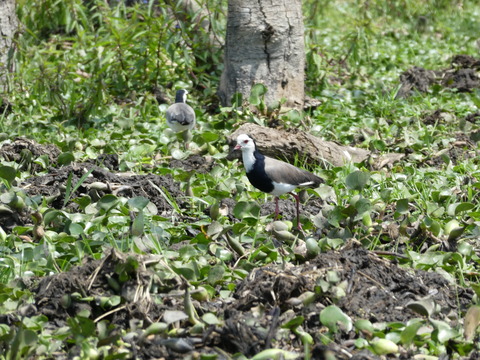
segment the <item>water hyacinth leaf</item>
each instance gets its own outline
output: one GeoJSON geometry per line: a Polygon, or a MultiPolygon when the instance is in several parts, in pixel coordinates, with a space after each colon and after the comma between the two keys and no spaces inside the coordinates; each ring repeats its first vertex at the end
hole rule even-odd
{"type": "Polygon", "coordinates": [[[347,315],[338,307],[334,305],[330,305],[321,311],[320,315],[320,319],[321,323],[329,328],[329,330],[335,333],[338,331],[339,327],[343,329],[347,332],[351,331],[353,327],[352,319],[347,315]]]}
{"type": "Polygon", "coordinates": [[[7,166],[0,166],[0,178],[4,178],[10,186],[16,176],[16,171],[13,167],[7,166]]]}
{"type": "Polygon", "coordinates": [[[292,329],[297,327],[303,324],[304,320],[305,320],[303,316],[297,316],[280,326],[283,328],[292,329]]]}
{"type": "Polygon", "coordinates": [[[201,137],[202,135],[203,140],[205,140],[205,142],[212,142],[218,140],[219,136],[217,133],[210,132],[208,131],[204,131],[206,132],[202,132],[201,137]]]}
{"type": "Polygon", "coordinates": [[[266,93],[268,89],[265,85],[261,84],[256,84],[252,86],[249,99],[250,104],[256,106],[260,105],[262,98],[266,93]]]}
{"type": "Polygon", "coordinates": [[[346,177],[346,184],[349,189],[353,190],[357,190],[361,191],[365,187],[368,182],[370,178],[370,174],[366,172],[362,171],[355,171],[351,173],[346,177]]]}
{"type": "Polygon", "coordinates": [[[355,216],[355,220],[359,220],[363,218],[364,215],[369,213],[371,211],[372,207],[371,203],[368,199],[362,198],[355,203],[355,207],[357,211],[357,215],[355,216]]]}
{"type": "Polygon", "coordinates": [[[388,339],[377,339],[373,341],[372,340],[371,345],[372,349],[375,354],[380,355],[393,354],[398,352],[399,350],[398,345],[397,345],[392,341],[388,339]]]}
{"type": "Polygon", "coordinates": [[[361,331],[370,335],[373,334],[374,330],[374,328],[372,324],[369,320],[364,319],[360,319],[356,321],[355,320],[354,326],[356,329],[361,331]]]}
{"type": "Polygon", "coordinates": [[[131,233],[132,231],[132,236],[134,236],[138,237],[142,235],[144,231],[144,215],[143,211],[140,211],[135,218],[132,224],[131,233]]]}
{"type": "Polygon", "coordinates": [[[212,286],[216,284],[218,282],[222,280],[225,273],[225,269],[223,265],[216,265],[212,267],[211,268],[208,274],[208,283],[212,285],[212,286]]]}
{"type": "Polygon", "coordinates": [[[469,211],[473,209],[475,207],[474,204],[467,202],[463,202],[461,203],[454,203],[449,205],[447,210],[447,214],[452,217],[457,215],[463,212],[469,211]]]}
{"type": "Polygon", "coordinates": [[[451,328],[449,324],[443,321],[439,320],[430,319],[430,323],[432,324],[435,329],[432,334],[432,339],[441,343],[444,343],[449,340],[459,335],[457,331],[451,328]]]}
{"type": "Polygon", "coordinates": [[[220,325],[221,323],[219,319],[213,313],[209,312],[207,313],[205,313],[202,317],[202,319],[206,324],[211,325],[220,325]]]}
{"type": "Polygon", "coordinates": [[[255,202],[251,202],[239,201],[235,206],[233,210],[234,216],[238,218],[239,219],[243,219],[249,217],[254,218],[258,218],[260,212],[260,208],[255,202]]]}
{"type": "Polygon", "coordinates": [[[459,204],[455,208],[455,215],[457,215],[463,212],[466,212],[471,210],[476,206],[472,203],[467,202],[463,202],[459,204]]]}
{"type": "Polygon", "coordinates": [[[296,353],[280,349],[266,349],[257,354],[250,359],[251,360],[268,360],[275,359],[292,360],[300,358],[298,353],[296,353]]]}
{"type": "Polygon", "coordinates": [[[300,123],[300,122],[302,119],[302,115],[298,110],[294,109],[293,109],[289,111],[287,116],[289,120],[295,123],[300,123]]]}
{"type": "Polygon", "coordinates": [[[62,165],[63,166],[68,165],[76,160],[72,152],[64,152],[59,155],[57,161],[58,165],[62,165]]]}
{"type": "Polygon", "coordinates": [[[409,209],[409,206],[408,199],[401,199],[397,201],[396,206],[396,212],[400,214],[404,214],[408,213],[409,209]]]}
{"type": "Polygon", "coordinates": [[[138,210],[142,210],[148,205],[150,201],[146,198],[141,196],[136,196],[138,197],[135,197],[128,199],[128,202],[129,206],[138,210]]]}
{"type": "Polygon", "coordinates": [[[420,321],[413,322],[405,327],[405,329],[401,332],[400,341],[405,345],[411,345],[419,329],[424,325],[424,321],[422,320],[418,320],[420,321]]]}
{"type": "Polygon", "coordinates": [[[61,211],[57,210],[47,210],[43,215],[43,217],[44,223],[48,225],[55,221],[58,217],[65,217],[65,216],[61,211]]]}
{"type": "Polygon", "coordinates": [[[97,208],[107,211],[107,212],[114,207],[119,203],[119,200],[115,195],[111,194],[106,194],[99,200],[97,204],[97,208]]]}
{"type": "Polygon", "coordinates": [[[75,236],[75,237],[80,235],[83,234],[84,230],[83,226],[77,223],[70,223],[68,227],[68,232],[69,230],[70,235],[75,236]]]}

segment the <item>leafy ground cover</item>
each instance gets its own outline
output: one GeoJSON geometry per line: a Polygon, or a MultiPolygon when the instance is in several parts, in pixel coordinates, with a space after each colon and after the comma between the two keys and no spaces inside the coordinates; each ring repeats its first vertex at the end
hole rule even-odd
{"type": "MultiPolygon", "coordinates": [[[[68,358],[317,359],[478,359],[479,238],[480,234],[478,141],[479,137],[479,11],[476,1],[304,2],[309,106],[304,112],[252,111],[246,103],[223,109],[214,96],[222,69],[220,44],[225,30],[226,4],[205,3],[207,27],[198,26],[198,15],[183,14],[180,4],[159,7],[155,3],[109,4],[100,1],[32,2],[25,0],[17,4],[23,30],[16,43],[16,62],[0,104],[0,300],[0,358],[68,358]],[[402,153],[404,158],[383,168],[372,167],[372,160],[341,166],[306,163],[300,154],[295,162],[323,176],[327,183],[306,193],[302,219],[305,235],[294,231],[295,207],[290,198],[281,199],[282,219],[273,222],[273,199],[250,188],[241,163],[231,159],[227,136],[245,122],[306,131],[324,139],[369,150],[373,157],[389,153],[402,153]],[[187,88],[199,123],[188,152],[166,127],[164,113],[177,88],[187,88]]],[[[262,109],[261,96],[248,99],[262,109]]]]}

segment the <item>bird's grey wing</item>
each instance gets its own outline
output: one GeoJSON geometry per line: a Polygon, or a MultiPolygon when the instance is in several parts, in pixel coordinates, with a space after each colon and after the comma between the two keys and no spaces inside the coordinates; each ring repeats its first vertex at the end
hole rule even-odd
{"type": "Polygon", "coordinates": [[[279,183],[285,183],[295,185],[299,185],[309,183],[313,186],[317,186],[324,181],[317,176],[305,170],[296,167],[290,164],[273,158],[265,157],[265,171],[272,181],[279,183]]]}
{"type": "Polygon", "coordinates": [[[174,104],[168,108],[166,115],[167,121],[171,122],[175,121],[182,125],[186,125],[191,124],[195,122],[195,113],[193,109],[189,105],[185,104],[174,104]]]}

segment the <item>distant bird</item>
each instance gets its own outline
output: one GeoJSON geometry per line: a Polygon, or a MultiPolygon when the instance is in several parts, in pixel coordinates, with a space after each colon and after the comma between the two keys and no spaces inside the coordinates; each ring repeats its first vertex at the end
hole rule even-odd
{"type": "Polygon", "coordinates": [[[257,149],[254,140],[246,134],[242,134],[237,137],[237,144],[233,150],[242,150],[242,157],[248,179],[254,187],[264,192],[275,196],[275,220],[279,215],[278,197],[283,194],[289,193],[296,199],[297,221],[297,228],[302,231],[299,215],[299,208],[300,200],[298,194],[291,192],[298,187],[316,187],[323,183],[323,179],[305,170],[296,167],[288,163],[273,158],[267,157],[260,153],[257,149]]]}
{"type": "Polygon", "coordinates": [[[186,103],[188,91],[184,89],[176,91],[175,103],[168,107],[166,113],[167,125],[176,133],[182,133],[183,140],[185,141],[185,147],[188,148],[190,140],[192,139],[191,131],[194,127],[196,123],[196,119],[194,110],[186,103]]]}

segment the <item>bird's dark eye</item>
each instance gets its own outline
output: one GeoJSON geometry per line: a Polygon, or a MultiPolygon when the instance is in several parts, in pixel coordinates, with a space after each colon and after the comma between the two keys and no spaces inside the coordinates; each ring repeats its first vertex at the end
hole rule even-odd
{"type": "Polygon", "coordinates": [[[248,143],[248,140],[244,140],[243,143],[246,144],[248,143]]]}

